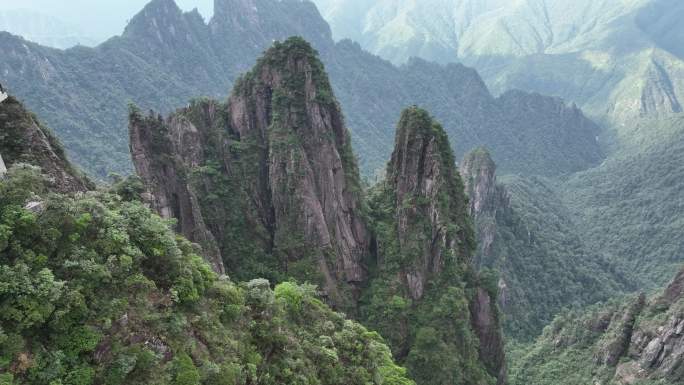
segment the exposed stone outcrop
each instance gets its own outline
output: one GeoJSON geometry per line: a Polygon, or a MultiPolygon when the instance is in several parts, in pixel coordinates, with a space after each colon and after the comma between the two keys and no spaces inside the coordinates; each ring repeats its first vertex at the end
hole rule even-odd
{"type": "Polygon", "coordinates": [[[521,370],[513,375],[518,383],[535,383],[543,381],[545,377],[561,378],[565,376],[574,376],[575,382],[608,385],[666,384],[684,384],[684,270],[682,270],[661,295],[648,299],[643,294],[620,301],[613,301],[589,308],[585,314],[568,313],[555,320],[521,363],[521,370]],[[539,366],[559,368],[551,373],[534,373],[539,366]],[[578,365],[582,365],[581,373],[577,373],[578,365]]]}
{"type": "Polygon", "coordinates": [[[637,318],[645,306],[645,298],[642,294],[628,306],[623,313],[619,313],[614,315],[610,325],[612,332],[611,337],[599,344],[599,348],[595,354],[595,361],[600,364],[611,366],[617,365],[619,359],[627,353],[634,328],[637,318]]]}
{"type": "Polygon", "coordinates": [[[7,171],[7,169],[2,157],[0,153],[0,176],[3,176],[7,171]]]}
{"type": "Polygon", "coordinates": [[[18,163],[27,163],[41,168],[43,173],[47,176],[51,188],[59,192],[68,193],[88,190],[94,188],[93,184],[81,173],[70,164],[60,143],[49,130],[42,126],[35,116],[29,111],[14,97],[10,96],[0,104],[0,152],[2,156],[0,163],[0,175],[4,169],[18,163]]]}
{"type": "Polygon", "coordinates": [[[204,221],[195,189],[188,183],[186,167],[196,167],[204,161],[202,149],[203,142],[198,129],[189,121],[180,117],[171,117],[166,121],[154,116],[144,117],[136,109],[132,109],[130,115],[130,149],[137,173],[143,178],[149,191],[145,197],[161,217],[168,219],[174,218],[178,221],[177,230],[191,240],[200,244],[205,254],[215,271],[222,274],[225,270],[216,240],[204,221]]]}
{"type": "Polygon", "coordinates": [[[469,213],[475,223],[478,242],[478,249],[474,262],[475,266],[482,267],[484,263],[491,264],[494,254],[493,247],[497,232],[497,225],[496,221],[497,215],[510,209],[510,198],[504,187],[496,182],[496,165],[487,150],[482,147],[467,153],[460,165],[460,173],[463,177],[466,193],[469,199],[469,213]]]}
{"type": "Polygon", "coordinates": [[[487,368],[490,373],[497,379],[497,385],[503,385],[506,381],[506,363],[504,349],[504,341],[501,329],[501,322],[497,306],[488,292],[479,286],[476,290],[475,298],[471,303],[472,324],[480,342],[480,358],[487,368]]]}
{"type": "Polygon", "coordinates": [[[664,379],[673,383],[684,383],[684,270],[682,270],[667,288],[661,296],[654,299],[649,307],[643,311],[638,323],[631,332],[628,348],[623,356],[628,358],[616,368],[615,382],[619,384],[632,384],[644,379],[664,379]],[[654,317],[654,313],[660,313],[659,317],[654,317]]]}
{"type": "MultiPolygon", "coordinates": [[[[459,281],[466,285],[473,285],[474,296],[469,299],[469,320],[474,334],[479,341],[477,353],[487,372],[501,384],[505,382],[506,374],[502,335],[497,304],[488,291],[467,278],[469,272],[473,274],[472,257],[475,246],[474,235],[468,212],[468,202],[447,136],[441,126],[432,119],[426,111],[416,107],[411,107],[403,111],[397,130],[394,151],[387,169],[386,181],[381,187],[392,200],[398,250],[387,250],[387,245],[379,245],[379,261],[381,270],[394,271],[383,264],[398,263],[386,261],[387,253],[398,253],[401,257],[398,270],[398,279],[418,309],[434,300],[443,290],[459,281]]],[[[445,337],[445,344],[458,343],[450,337],[445,337]]],[[[409,322],[406,326],[409,330],[418,326],[409,322]]],[[[413,348],[406,345],[405,350],[409,351],[413,348]]]]}
{"type": "Polygon", "coordinates": [[[404,271],[406,281],[413,299],[420,299],[423,295],[427,281],[441,273],[447,258],[452,258],[463,264],[469,263],[474,240],[471,226],[468,219],[466,199],[460,177],[456,169],[452,152],[446,135],[441,126],[433,121],[426,111],[413,107],[404,111],[397,129],[395,148],[387,172],[387,178],[391,189],[395,194],[397,213],[397,225],[399,243],[404,252],[415,256],[413,264],[404,271]]]}
{"type": "MultiPolygon", "coordinates": [[[[260,180],[268,182],[266,187],[271,193],[270,200],[260,205],[272,207],[275,232],[274,237],[275,246],[284,249],[290,259],[299,258],[283,247],[287,239],[301,231],[307,244],[317,249],[317,258],[326,276],[332,274],[336,279],[350,283],[360,283],[366,278],[361,258],[367,253],[369,238],[364,221],[360,214],[360,190],[358,170],[352,153],[349,134],[344,124],[342,115],[322,66],[309,45],[301,39],[293,38],[271,49],[252,72],[242,79],[229,101],[230,124],[241,138],[253,138],[264,150],[261,157],[269,163],[260,169],[260,180]],[[326,254],[333,255],[331,270],[327,272],[326,254]]],[[[329,289],[334,287],[333,282],[328,282],[329,289]]]]}
{"type": "Polygon", "coordinates": [[[275,257],[282,270],[297,268],[317,270],[327,293],[337,302],[345,295],[341,289],[349,285],[352,290],[366,278],[362,261],[369,248],[369,235],[361,213],[359,176],[342,116],[320,62],[312,48],[303,39],[293,38],[270,49],[254,68],[238,82],[227,104],[201,100],[163,120],[153,117],[131,119],[131,146],[137,171],[148,186],[154,198],[154,207],[164,216],[178,218],[180,231],[194,241],[204,244],[217,244],[228,272],[237,271],[241,262],[240,248],[230,234],[235,230],[225,218],[240,219],[252,241],[249,245],[275,257]],[[215,194],[230,194],[221,202],[200,201],[215,194]]]}

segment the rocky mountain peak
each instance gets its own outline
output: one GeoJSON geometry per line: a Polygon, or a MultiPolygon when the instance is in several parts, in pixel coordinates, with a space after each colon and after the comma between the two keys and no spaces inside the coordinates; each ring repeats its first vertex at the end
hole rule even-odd
{"type": "Polygon", "coordinates": [[[144,36],[152,33],[156,36],[161,39],[167,31],[175,35],[174,28],[183,24],[183,13],[174,0],[152,0],[137,14],[130,20],[124,31],[124,36],[144,36]],[[165,33],[156,33],[159,31],[165,33]]]}
{"type": "Polygon", "coordinates": [[[362,261],[368,250],[369,236],[361,210],[361,190],[358,170],[342,115],[316,51],[301,38],[291,38],[270,48],[253,69],[237,81],[231,96],[226,104],[205,100],[197,101],[165,119],[154,117],[131,120],[131,144],[136,168],[154,197],[154,205],[161,214],[178,218],[181,231],[192,240],[207,246],[216,245],[227,272],[238,275],[253,276],[264,274],[264,264],[273,264],[266,270],[285,273],[279,280],[290,276],[319,283],[335,304],[352,303],[356,284],[363,281],[366,273],[362,261]],[[245,255],[244,248],[250,248],[251,257],[245,255]]]}
{"type": "Polygon", "coordinates": [[[333,45],[332,34],[329,26],[322,17],[314,4],[308,1],[296,0],[214,0],[214,16],[210,22],[210,26],[214,34],[223,36],[227,33],[231,39],[237,38],[243,40],[239,43],[252,47],[263,46],[264,42],[270,42],[274,39],[285,39],[291,36],[301,36],[312,42],[316,47],[320,48],[333,45]]]}
{"type": "Polygon", "coordinates": [[[334,256],[332,265],[328,266],[322,255],[317,255],[328,288],[333,290],[335,281],[358,283],[363,281],[365,274],[361,261],[368,248],[368,236],[363,219],[360,215],[360,190],[359,173],[351,147],[350,137],[323,66],[312,47],[301,38],[291,38],[282,43],[277,43],[265,53],[253,70],[238,81],[228,104],[231,125],[241,138],[250,137],[263,142],[268,151],[262,154],[269,164],[262,171],[261,180],[267,180],[274,217],[274,242],[291,258],[300,258],[283,245],[300,229],[305,243],[322,253],[334,256]]]}
{"type": "Polygon", "coordinates": [[[508,199],[507,195],[503,187],[497,184],[496,175],[496,165],[492,159],[490,153],[484,148],[478,148],[465,155],[460,167],[460,172],[464,182],[466,193],[469,198],[469,212],[472,217],[476,217],[486,212],[495,213],[497,209],[502,206],[507,205],[508,199]]]}
{"type": "Polygon", "coordinates": [[[427,283],[432,277],[439,276],[446,266],[469,262],[474,245],[472,229],[469,222],[463,186],[454,161],[454,157],[446,134],[440,125],[434,121],[426,111],[417,107],[412,107],[403,111],[397,130],[394,150],[387,172],[388,181],[396,195],[398,235],[400,246],[416,259],[405,269],[405,278],[413,298],[418,299],[422,297],[427,283]]]}
{"type": "MultiPolygon", "coordinates": [[[[468,211],[475,224],[478,246],[478,250],[475,256],[474,265],[480,267],[492,261],[494,252],[493,248],[497,237],[497,215],[509,209],[510,205],[510,197],[505,188],[496,181],[496,165],[488,151],[484,148],[478,148],[466,154],[460,165],[460,170],[464,183],[466,193],[469,199],[469,206],[468,211]]],[[[501,292],[500,299],[505,300],[506,294],[501,292]]],[[[505,285],[503,279],[501,284],[505,285]]]]}
{"type": "Polygon", "coordinates": [[[45,128],[30,111],[26,109],[22,103],[11,95],[0,104],[0,140],[1,168],[10,167],[17,163],[25,163],[41,167],[42,172],[48,177],[51,188],[58,192],[67,193],[87,191],[94,188],[93,183],[84,175],[73,167],[68,160],[61,144],[49,129],[45,128]]]}

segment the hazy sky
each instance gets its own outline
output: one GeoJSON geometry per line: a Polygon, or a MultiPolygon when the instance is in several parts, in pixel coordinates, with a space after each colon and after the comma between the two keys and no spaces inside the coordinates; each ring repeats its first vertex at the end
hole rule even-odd
{"type": "MultiPolygon", "coordinates": [[[[150,0],[0,0],[0,11],[19,9],[25,9],[38,12],[56,17],[69,24],[76,26],[89,37],[101,41],[111,36],[120,34],[125,26],[127,21],[147,4],[150,0]]],[[[177,5],[186,10],[190,10],[197,7],[207,19],[213,14],[213,0],[176,0],[177,5]]]]}

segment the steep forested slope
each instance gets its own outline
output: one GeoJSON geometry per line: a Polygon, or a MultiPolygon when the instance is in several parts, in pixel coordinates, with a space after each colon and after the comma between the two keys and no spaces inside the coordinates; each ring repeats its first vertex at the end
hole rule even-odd
{"type": "Polygon", "coordinates": [[[419,104],[429,108],[444,125],[459,156],[477,145],[488,145],[503,169],[513,172],[556,174],[584,169],[600,161],[602,154],[596,141],[597,128],[576,109],[561,101],[534,94],[513,93],[496,100],[475,72],[462,66],[441,67],[420,60],[400,69],[364,51],[349,40],[334,44],[329,28],[312,3],[295,0],[216,0],[214,17],[207,25],[197,12],[183,13],[172,0],[154,0],[132,19],[123,34],[93,49],[80,47],[64,51],[45,48],[5,33],[0,33],[0,47],[5,54],[0,59],[3,81],[53,127],[63,139],[73,158],[91,173],[101,177],[112,171],[131,172],[125,136],[126,101],[133,101],[144,110],[151,108],[166,113],[196,95],[225,96],[238,75],[247,70],[256,57],[274,41],[298,34],[318,48],[331,76],[333,86],[348,114],[352,137],[357,149],[363,174],[370,175],[383,167],[392,150],[391,145],[396,118],[406,105],[419,104]]]}
{"type": "Polygon", "coordinates": [[[527,340],[536,336],[563,309],[569,307],[582,307],[611,297],[624,290],[635,290],[637,286],[627,280],[619,265],[614,266],[600,254],[588,246],[571,218],[570,211],[566,208],[548,180],[536,177],[509,176],[497,181],[495,165],[486,149],[478,149],[466,155],[460,167],[470,201],[469,211],[475,223],[478,245],[475,264],[481,269],[492,269],[500,274],[498,285],[500,306],[505,316],[504,329],[508,337],[519,340],[527,340]]]}
{"type": "Polygon", "coordinates": [[[662,293],[647,300],[644,295],[614,301],[579,312],[569,313],[558,317],[534,344],[516,351],[511,372],[511,384],[530,385],[558,384],[560,379],[563,384],[635,384],[645,385],[680,384],[684,379],[684,273],[682,270],[662,293]]]}
{"type": "Polygon", "coordinates": [[[316,298],[314,287],[283,283],[272,290],[265,279],[237,285],[225,277],[219,278],[196,252],[189,242],[173,234],[166,223],[138,202],[125,202],[115,195],[95,192],[76,198],[46,193],[36,170],[16,165],[5,179],[0,180],[0,279],[0,384],[251,384],[276,384],[301,382],[328,384],[412,384],[404,375],[404,370],[392,363],[391,354],[379,336],[333,312],[316,298]],[[37,212],[22,207],[34,193],[43,195],[42,209],[37,212]]]}
{"type": "Polygon", "coordinates": [[[624,142],[630,143],[599,167],[572,176],[557,186],[560,196],[573,215],[582,238],[591,249],[601,252],[615,265],[620,266],[630,274],[630,279],[643,288],[659,287],[667,282],[672,272],[681,264],[684,257],[684,247],[681,236],[683,203],[681,193],[684,188],[682,184],[684,144],[684,120],[680,115],[667,119],[645,121],[625,134],[624,142]]]}
{"type": "Polygon", "coordinates": [[[93,184],[80,171],[75,169],[67,160],[62,144],[57,140],[52,131],[43,126],[34,115],[11,95],[0,104],[0,157],[6,168],[18,163],[27,163],[40,166],[48,176],[52,187],[61,192],[70,192],[83,191],[93,188],[93,184]]]}

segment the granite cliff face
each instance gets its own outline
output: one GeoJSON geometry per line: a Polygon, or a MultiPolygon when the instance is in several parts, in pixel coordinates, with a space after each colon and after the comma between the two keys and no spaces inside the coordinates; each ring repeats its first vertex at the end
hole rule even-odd
{"type": "Polygon", "coordinates": [[[398,125],[394,150],[387,172],[388,187],[395,195],[397,235],[402,252],[414,256],[415,260],[404,271],[406,283],[412,298],[416,300],[422,299],[427,282],[439,276],[443,271],[446,264],[469,264],[474,241],[474,235],[468,219],[466,201],[461,180],[454,165],[454,160],[446,134],[441,127],[436,124],[425,111],[413,107],[404,111],[398,125]]]}
{"type": "Polygon", "coordinates": [[[425,110],[412,106],[403,112],[397,128],[394,151],[387,168],[386,179],[372,190],[370,203],[375,233],[376,262],[372,266],[369,287],[361,301],[361,312],[370,324],[389,340],[396,357],[406,364],[413,377],[419,384],[484,383],[493,379],[502,384],[505,380],[505,365],[499,315],[494,293],[485,287],[472,266],[472,256],[475,246],[474,235],[468,214],[468,204],[447,135],[425,110]],[[452,370],[460,365],[443,362],[445,356],[458,362],[471,362],[473,366],[456,373],[452,370]]]}
{"type": "Polygon", "coordinates": [[[658,384],[656,383],[680,384],[684,379],[684,274],[682,270],[662,293],[649,299],[643,295],[594,307],[582,314],[568,314],[558,318],[537,341],[512,374],[512,384],[550,383],[549,372],[543,369],[548,367],[563,368],[558,371],[554,371],[552,375],[573,378],[579,383],[590,383],[607,385],[658,384]],[[573,360],[569,360],[567,356],[572,354],[573,360]]]}
{"type": "Polygon", "coordinates": [[[48,129],[43,126],[31,112],[26,109],[22,103],[12,96],[10,96],[0,104],[0,174],[13,165],[19,163],[25,163],[40,167],[43,173],[47,176],[51,188],[62,193],[82,192],[94,188],[93,184],[82,174],[78,170],[74,169],[67,159],[61,144],[48,129]]]}
{"type": "Polygon", "coordinates": [[[503,185],[497,184],[496,173],[496,165],[485,148],[480,148],[467,153],[460,165],[460,173],[464,180],[465,191],[469,199],[468,213],[475,222],[478,242],[478,250],[476,254],[475,265],[479,267],[490,263],[495,254],[493,248],[497,230],[496,218],[498,213],[510,210],[510,198],[503,185]]]}
{"type": "MultiPolygon", "coordinates": [[[[159,116],[142,116],[139,110],[132,108],[130,115],[131,152],[137,173],[143,180],[148,189],[148,193],[144,197],[163,219],[177,219],[176,230],[192,241],[201,244],[205,256],[216,272],[225,274],[225,268],[216,239],[204,221],[198,197],[198,190],[187,181],[188,172],[193,167],[197,167],[205,161],[202,147],[206,136],[188,119],[174,115],[165,121],[159,116]]],[[[206,109],[209,114],[215,111],[215,105],[206,109]]]]}
{"type": "Polygon", "coordinates": [[[133,112],[130,126],[132,151],[137,171],[149,188],[155,208],[164,216],[178,218],[180,231],[189,238],[214,250],[216,270],[221,271],[221,258],[228,273],[241,275],[283,271],[301,279],[314,279],[339,306],[353,298],[358,284],[364,281],[366,272],[362,262],[369,249],[369,236],[361,210],[361,192],[357,167],[352,153],[349,136],[321,63],[310,46],[300,38],[293,38],[268,50],[253,70],[239,80],[227,104],[204,100],[195,102],[164,120],[153,116],[145,118],[133,112]],[[241,253],[248,247],[259,249],[252,262],[241,253]],[[248,263],[263,264],[263,259],[272,261],[272,265],[253,268],[248,263]]]}

